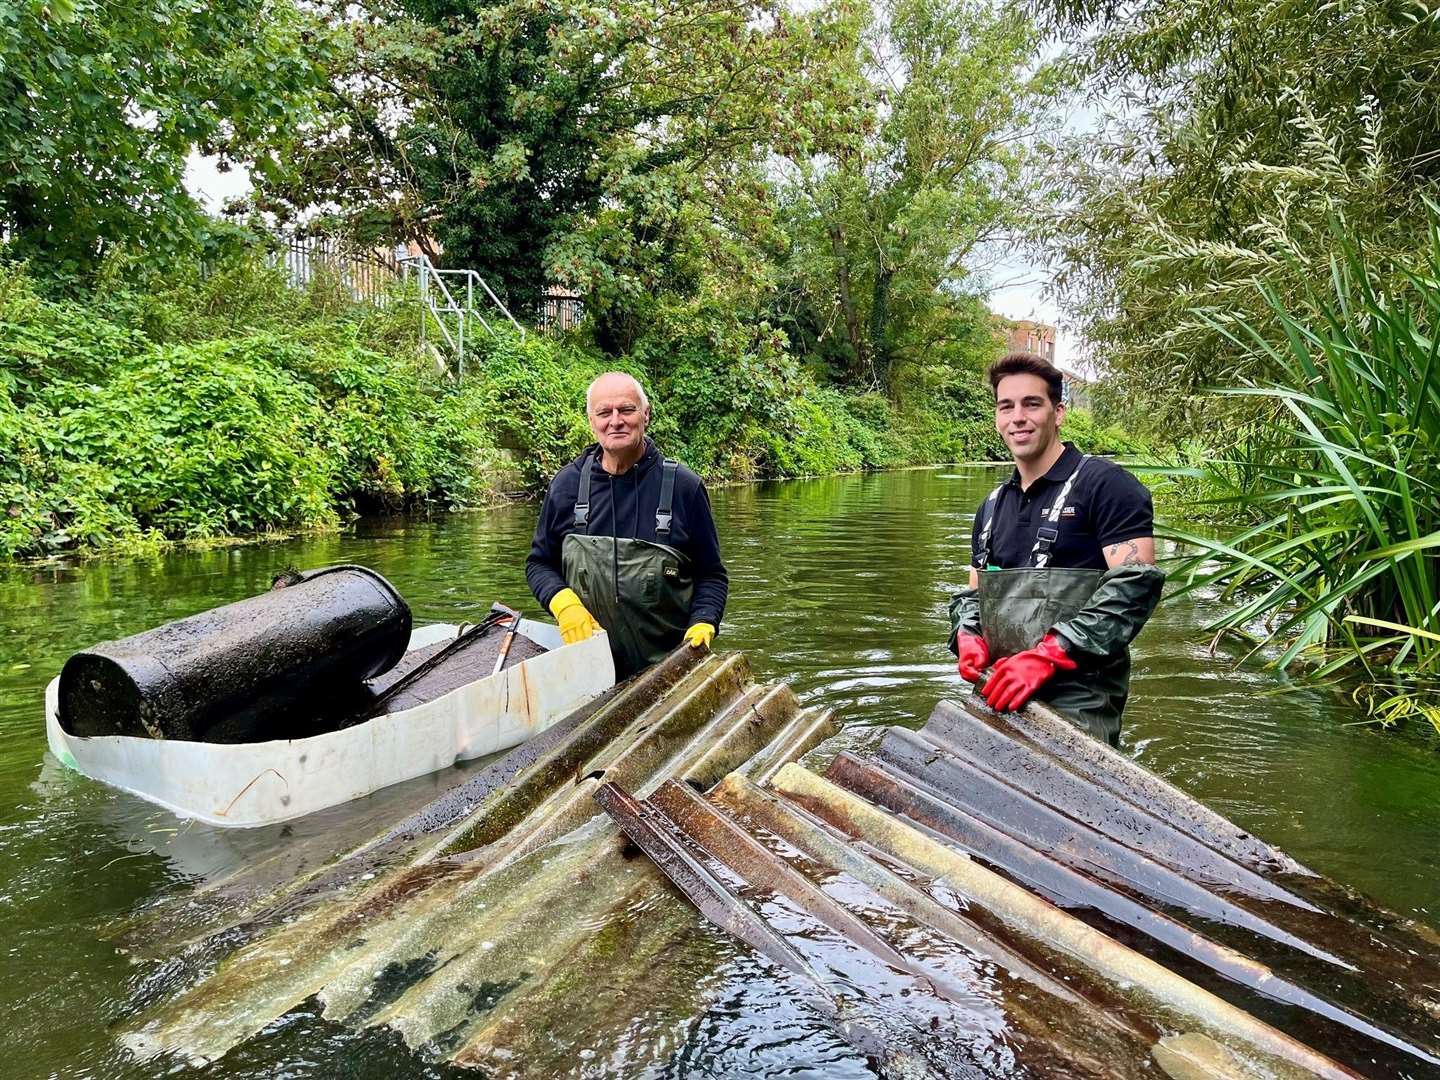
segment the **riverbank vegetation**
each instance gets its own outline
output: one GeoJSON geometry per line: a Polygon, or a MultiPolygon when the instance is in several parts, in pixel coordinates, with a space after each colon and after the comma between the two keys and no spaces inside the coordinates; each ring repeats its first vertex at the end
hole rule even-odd
{"type": "Polygon", "coordinates": [[[1440,245],[1436,234],[1440,119],[1432,84],[1440,27],[1432,15],[1371,0],[1295,12],[1256,0],[1220,3],[1150,0],[1123,8],[1087,0],[1042,0],[1039,9],[1050,30],[1070,45],[1066,62],[1101,117],[1094,130],[1061,141],[1050,177],[1052,203],[1040,231],[1058,268],[1057,286],[1109,376],[1095,394],[1103,412],[1171,450],[1170,506],[1210,518],[1209,533],[1181,526],[1173,532],[1202,554],[1180,566],[1185,587],[1221,587],[1234,608],[1209,629],[1243,635],[1280,665],[1321,679],[1341,677],[1378,721],[1421,717],[1440,730],[1440,456],[1440,245]]]}
{"type": "Polygon", "coordinates": [[[81,300],[44,299],[21,269],[0,273],[0,554],[11,557],[336,526],[356,513],[469,506],[535,490],[590,439],[581,404],[588,381],[607,367],[625,367],[646,380],[656,397],[656,438],[717,480],[800,475],[982,456],[988,452],[988,408],[978,373],[961,370],[908,408],[877,393],[849,393],[820,386],[780,347],[772,351],[770,368],[728,372],[719,352],[676,340],[665,364],[643,353],[617,359],[581,342],[502,333],[482,344],[472,359],[474,374],[458,381],[440,375],[418,348],[418,311],[413,298],[398,292],[387,305],[358,304],[325,279],[298,290],[262,258],[240,255],[200,272],[157,277],[120,261],[107,271],[95,293],[81,300]]]}
{"type": "MultiPolygon", "coordinates": [[[[906,386],[904,398],[821,383],[774,333],[766,342],[714,340],[712,326],[685,321],[624,357],[609,356],[582,338],[499,333],[477,344],[464,379],[442,375],[418,345],[418,305],[402,288],[381,304],[355,303],[338,279],[319,278],[300,290],[260,254],[241,250],[210,264],[160,276],[122,258],[107,266],[95,292],[81,299],[46,299],[22,270],[11,267],[0,279],[0,558],[144,546],[260,533],[333,528],[360,513],[467,507],[536,491],[591,439],[582,410],[585,387],[602,370],[620,367],[644,379],[655,400],[652,432],[661,444],[715,481],[801,476],[996,456],[987,387],[976,362],[920,370],[906,386]]],[[[1131,448],[1121,433],[1096,424],[1082,411],[1073,415],[1075,435],[1088,448],[1118,453],[1131,448]]]]}
{"type": "Polygon", "coordinates": [[[1373,714],[1386,721],[1417,714],[1440,731],[1440,636],[1433,629],[1440,606],[1440,337],[1440,220],[1431,219],[1429,259],[1419,268],[1397,268],[1388,282],[1378,282],[1356,250],[1335,259],[1328,291],[1313,290],[1306,308],[1320,317],[1301,320],[1272,293],[1272,316],[1284,333],[1284,344],[1277,347],[1255,326],[1240,319],[1217,327],[1236,346],[1254,350],[1274,376],[1228,394],[1252,397],[1263,411],[1243,427],[1234,452],[1193,473],[1217,494],[1212,501],[1247,519],[1244,531],[1220,539],[1178,532],[1174,534],[1203,553],[1184,568],[1188,588],[1219,586],[1235,605],[1208,629],[1247,635],[1257,619],[1264,622],[1256,647],[1280,644],[1279,667],[1306,660],[1317,678],[1348,670],[1368,677],[1361,693],[1373,714]]]}

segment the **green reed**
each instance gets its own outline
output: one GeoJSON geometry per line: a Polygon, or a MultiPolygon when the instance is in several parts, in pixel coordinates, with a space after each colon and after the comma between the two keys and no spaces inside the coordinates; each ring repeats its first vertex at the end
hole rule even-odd
{"type": "Polygon", "coordinates": [[[1265,380],[1216,393],[1257,398],[1259,419],[1240,428],[1198,469],[1184,470],[1247,523],[1239,532],[1217,539],[1171,528],[1167,534],[1199,550],[1180,565],[1181,592],[1218,584],[1233,606],[1208,629],[1240,632],[1262,646],[1280,647],[1276,665],[1286,669],[1300,660],[1314,678],[1356,672],[1367,676],[1358,696],[1382,722],[1420,715],[1440,729],[1440,435],[1440,210],[1433,208],[1424,262],[1380,275],[1367,265],[1357,245],[1344,237],[1324,287],[1313,289],[1305,312],[1289,310],[1273,292],[1265,292],[1285,339],[1274,343],[1245,321],[1207,315],[1215,329],[1263,363],[1265,380]]]}

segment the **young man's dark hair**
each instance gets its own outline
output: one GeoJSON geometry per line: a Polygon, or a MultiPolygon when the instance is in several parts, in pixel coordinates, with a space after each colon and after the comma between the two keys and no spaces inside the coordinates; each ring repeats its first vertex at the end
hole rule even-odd
{"type": "Polygon", "coordinates": [[[991,364],[987,373],[992,390],[998,392],[998,385],[1003,378],[1017,374],[1031,374],[1039,377],[1047,383],[1048,395],[1053,405],[1060,405],[1062,398],[1063,375],[1058,369],[1041,357],[1033,353],[1018,351],[1008,354],[991,364]]]}

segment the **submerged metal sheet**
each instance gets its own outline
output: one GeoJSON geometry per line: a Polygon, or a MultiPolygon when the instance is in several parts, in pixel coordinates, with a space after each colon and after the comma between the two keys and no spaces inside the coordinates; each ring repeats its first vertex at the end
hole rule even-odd
{"type": "Polygon", "coordinates": [[[633,836],[639,823],[665,845],[641,845],[668,875],[684,863],[690,879],[676,884],[720,925],[760,949],[826,1002],[834,1002],[834,959],[859,951],[871,962],[871,1004],[861,1042],[832,1005],[822,1007],[867,1054],[878,1037],[882,1070],[913,1060],[938,1075],[1117,1076],[1230,1077],[1440,1077],[1440,973],[1431,934],[1337,887],[1096,742],[1076,740],[1073,728],[1054,715],[997,716],[976,699],[963,706],[942,702],[921,732],[890,729],[871,758],[839,753],[824,779],[792,764],[774,773],[769,790],[732,776],[705,798],[671,783],[640,802],[612,788],[600,800],[633,836]],[[916,1026],[930,1029],[950,1053],[912,1038],[916,1026]],[[694,895],[695,876],[708,876],[704,897],[694,895]]]}
{"type": "Polygon", "coordinates": [[[623,838],[591,797],[610,778],[642,792],[671,777],[705,787],[754,758],[756,770],[776,768],[775,745],[797,756],[834,731],[825,715],[802,709],[787,687],[756,687],[743,656],[715,656],[683,648],[647,672],[476,774],[425,810],[345,858],[256,902],[244,916],[213,927],[172,951],[121,1040],[140,1058],[169,1055],[212,1061],[306,1000],[317,999],[327,1018],[356,1026],[386,1025],[427,1056],[481,1067],[494,1075],[554,1075],[574,1068],[576,1047],[602,1044],[631,1019],[644,1017],[645,1039],[630,1034],[625,1068],[670,1054],[709,991],[717,940],[647,861],[625,857],[623,838]],[[646,980],[658,959],[689,974],[684,979],[646,980]]]}
{"type": "Polygon", "coordinates": [[[214,1059],[309,999],[330,1019],[356,1027],[387,1026],[422,1054],[504,1076],[631,1074],[673,1058],[724,979],[712,923],[765,958],[772,974],[884,1075],[1147,1078],[1440,1076],[1440,978],[1433,935],[1342,890],[1041,709],[1001,718],[978,701],[940,705],[922,731],[889,730],[872,756],[838,753],[823,778],[794,762],[834,730],[827,712],[803,709],[785,686],[756,686],[744,658],[684,650],[575,713],[348,856],[254,902],[243,916],[198,929],[160,967],[123,1038],[137,1055],[214,1059]]]}

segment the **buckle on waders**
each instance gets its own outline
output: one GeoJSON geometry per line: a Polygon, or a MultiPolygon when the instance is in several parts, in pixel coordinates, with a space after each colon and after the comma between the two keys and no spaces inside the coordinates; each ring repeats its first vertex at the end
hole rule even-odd
{"type": "Polygon", "coordinates": [[[672,513],[664,512],[657,512],[656,517],[656,533],[669,533],[672,517],[672,513]]]}

